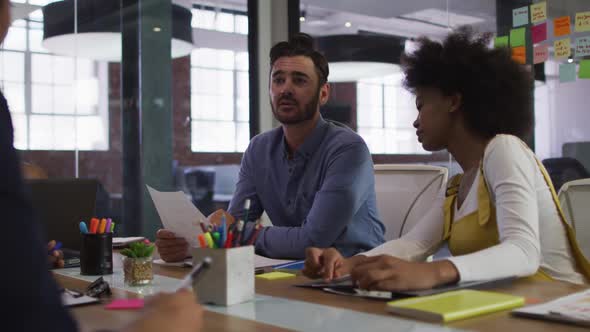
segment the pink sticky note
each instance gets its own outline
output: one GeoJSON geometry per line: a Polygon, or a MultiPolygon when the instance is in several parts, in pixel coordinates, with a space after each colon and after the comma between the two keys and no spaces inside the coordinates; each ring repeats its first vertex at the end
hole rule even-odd
{"type": "Polygon", "coordinates": [[[545,21],[544,23],[537,25],[531,27],[531,31],[532,39],[533,44],[536,44],[546,40],[547,38],[547,24],[545,21]]]}
{"type": "Polygon", "coordinates": [[[116,299],[112,301],[112,302],[105,306],[105,309],[114,310],[134,310],[143,308],[144,304],[144,300],[142,299],[116,299]]]}
{"type": "Polygon", "coordinates": [[[549,52],[548,49],[548,45],[535,45],[533,51],[533,63],[536,64],[541,63],[547,61],[549,52]]]}

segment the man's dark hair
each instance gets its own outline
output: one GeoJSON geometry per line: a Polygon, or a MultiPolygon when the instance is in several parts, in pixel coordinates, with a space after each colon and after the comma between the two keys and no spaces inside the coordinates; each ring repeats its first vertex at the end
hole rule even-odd
{"type": "Polygon", "coordinates": [[[271,70],[276,60],[282,57],[286,57],[303,56],[308,57],[313,61],[319,80],[319,85],[321,86],[327,82],[329,73],[328,63],[324,55],[313,48],[313,39],[310,35],[303,33],[296,33],[287,41],[279,42],[272,47],[270,53],[270,60],[271,70]]]}
{"type": "Polygon", "coordinates": [[[531,103],[532,97],[531,78],[525,67],[512,60],[509,48],[488,48],[491,34],[478,35],[469,27],[460,27],[446,37],[442,43],[423,37],[417,40],[419,47],[414,53],[402,55],[402,67],[405,75],[404,86],[413,93],[419,87],[439,88],[444,95],[460,94],[462,98],[461,110],[467,126],[477,134],[485,138],[490,138],[498,134],[510,134],[523,138],[529,133],[533,119],[531,103]]]}

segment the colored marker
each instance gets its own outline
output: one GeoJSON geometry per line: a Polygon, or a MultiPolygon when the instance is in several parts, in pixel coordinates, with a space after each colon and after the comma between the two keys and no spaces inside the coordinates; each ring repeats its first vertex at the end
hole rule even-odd
{"type": "MultiPolygon", "coordinates": [[[[227,226],[226,217],[224,213],[221,218],[221,225],[220,230],[221,240],[220,244],[225,244],[225,243],[227,239],[227,226]]],[[[224,246],[219,246],[222,247],[224,246]]]]}
{"type": "Polygon", "coordinates": [[[92,234],[96,234],[98,230],[99,222],[100,221],[96,218],[92,218],[91,220],[90,227],[90,233],[92,234]]]}
{"type": "Polygon", "coordinates": [[[211,233],[208,232],[204,234],[207,243],[207,247],[210,248],[214,248],[213,237],[212,239],[211,233]]]}
{"type": "Polygon", "coordinates": [[[226,241],[224,245],[224,248],[230,248],[232,247],[233,239],[233,232],[230,230],[226,241]]]}
{"type": "Polygon", "coordinates": [[[111,225],[110,232],[113,233],[114,233],[115,226],[115,222],[112,222],[111,225]]]}
{"type": "Polygon", "coordinates": [[[218,232],[214,232],[212,236],[213,238],[214,248],[219,248],[222,247],[218,244],[220,244],[220,238],[221,240],[220,233],[218,232]]]}
{"type": "Polygon", "coordinates": [[[111,228],[112,220],[111,218],[108,218],[106,223],[105,232],[105,233],[109,233],[111,232],[111,228]]]}
{"type": "Polygon", "coordinates": [[[83,234],[87,234],[88,233],[88,229],[86,223],[83,221],[81,221],[79,225],[80,232],[83,234]]]}
{"type": "Polygon", "coordinates": [[[204,234],[199,234],[198,236],[198,240],[201,248],[207,248],[208,246],[207,247],[207,242],[205,238],[204,234]]]}
{"type": "Polygon", "coordinates": [[[106,228],[106,224],[107,222],[105,218],[101,219],[98,229],[98,233],[101,234],[105,233],[106,228]]]}

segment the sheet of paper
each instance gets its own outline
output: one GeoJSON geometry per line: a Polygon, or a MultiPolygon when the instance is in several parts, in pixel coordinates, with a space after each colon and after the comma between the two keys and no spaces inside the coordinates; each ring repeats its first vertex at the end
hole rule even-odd
{"type": "Polygon", "coordinates": [[[581,62],[580,60],[579,77],[579,78],[584,79],[590,79],[590,60],[582,60],[581,62]]]}
{"type": "Polygon", "coordinates": [[[526,63],[526,51],[524,46],[518,46],[520,47],[516,47],[512,48],[512,59],[516,61],[517,63],[524,64],[526,63]]]}
{"type": "Polygon", "coordinates": [[[563,82],[562,83],[575,81],[576,77],[576,67],[575,63],[567,63],[565,64],[560,64],[559,67],[559,74],[560,82],[563,82]]]}
{"type": "Polygon", "coordinates": [[[528,6],[524,6],[516,9],[513,9],[513,27],[517,27],[528,24],[528,20],[529,16],[528,11],[528,6]]]}
{"type": "Polygon", "coordinates": [[[536,23],[544,21],[547,19],[546,2],[541,2],[539,3],[533,4],[530,6],[531,18],[531,23],[536,23]]]}
{"type": "Polygon", "coordinates": [[[531,37],[533,44],[536,44],[545,41],[547,38],[547,24],[545,21],[544,23],[537,25],[531,27],[531,37]]]}
{"type": "Polygon", "coordinates": [[[145,240],[145,238],[143,237],[113,237],[112,242],[113,247],[119,247],[124,246],[131,243],[145,240]]]}
{"type": "Polygon", "coordinates": [[[533,51],[533,63],[536,64],[541,63],[547,61],[549,53],[548,46],[546,45],[535,45],[533,51]]]}
{"type": "Polygon", "coordinates": [[[576,38],[575,53],[575,57],[581,57],[590,56],[590,36],[586,36],[582,37],[576,38]]]}
{"type": "Polygon", "coordinates": [[[268,258],[263,256],[257,255],[255,255],[255,268],[269,267],[272,266],[294,262],[293,260],[285,260],[268,258]]]}
{"type": "Polygon", "coordinates": [[[180,262],[165,262],[164,260],[160,259],[156,259],[152,262],[155,264],[165,266],[172,266],[179,267],[192,266],[192,259],[190,258],[180,262]]]}
{"type": "Polygon", "coordinates": [[[581,32],[590,31],[590,11],[585,11],[587,12],[582,12],[576,13],[575,20],[575,31],[577,32],[581,32]]]}
{"type": "Polygon", "coordinates": [[[199,247],[197,236],[203,232],[199,225],[200,221],[206,221],[206,217],[202,214],[186,196],[184,192],[161,192],[147,186],[149,192],[163,224],[164,228],[173,232],[178,236],[186,239],[189,245],[199,247]]]}
{"type": "Polygon", "coordinates": [[[571,32],[570,21],[570,17],[568,16],[562,16],[564,17],[555,18],[554,21],[554,36],[557,37],[570,34],[571,32]]]}
{"type": "Polygon", "coordinates": [[[62,299],[62,303],[66,306],[70,307],[73,306],[83,305],[93,303],[98,303],[99,301],[97,298],[91,297],[84,295],[77,297],[73,296],[73,295],[66,291],[67,292],[63,292],[61,297],[62,299]]]}
{"type": "Polygon", "coordinates": [[[565,58],[569,57],[571,54],[571,43],[570,38],[564,38],[566,39],[556,40],[554,43],[554,56],[556,59],[565,58]]]}
{"type": "Polygon", "coordinates": [[[510,44],[512,47],[523,46],[525,45],[525,28],[520,28],[516,29],[511,29],[510,32],[510,44]]]}
{"type": "Polygon", "coordinates": [[[494,43],[494,47],[498,48],[503,47],[508,47],[508,43],[509,41],[508,36],[499,36],[495,38],[494,43]]]}

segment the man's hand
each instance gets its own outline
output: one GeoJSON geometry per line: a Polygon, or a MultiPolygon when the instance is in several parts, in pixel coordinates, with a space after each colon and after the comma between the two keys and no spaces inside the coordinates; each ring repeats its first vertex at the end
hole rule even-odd
{"type": "Polygon", "coordinates": [[[363,262],[354,267],[351,272],[352,279],[361,289],[394,291],[413,290],[429,289],[442,284],[457,282],[459,279],[459,274],[455,267],[450,261],[446,260],[429,263],[407,261],[387,255],[382,255],[368,258],[363,262]]]}
{"type": "Polygon", "coordinates": [[[47,245],[48,257],[48,263],[51,269],[52,268],[63,268],[64,266],[63,252],[59,250],[54,250],[54,249],[56,245],[56,241],[54,240],[50,240],[47,245]]]}
{"type": "Polygon", "coordinates": [[[178,262],[184,260],[188,255],[189,244],[184,238],[178,237],[172,232],[165,229],[161,229],[157,231],[155,243],[159,254],[162,259],[167,262],[178,262]]]}
{"type": "Polygon", "coordinates": [[[191,291],[184,289],[172,294],[159,294],[146,300],[143,314],[140,318],[125,328],[123,332],[157,332],[161,331],[172,332],[197,332],[201,330],[203,321],[203,312],[202,308],[196,301],[195,296],[191,291]]]}

